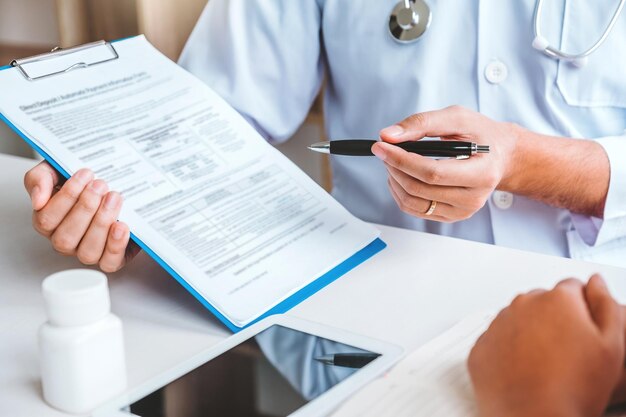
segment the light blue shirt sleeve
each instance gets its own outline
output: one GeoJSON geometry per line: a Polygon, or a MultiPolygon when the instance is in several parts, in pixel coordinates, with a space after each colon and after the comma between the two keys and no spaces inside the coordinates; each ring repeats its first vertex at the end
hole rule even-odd
{"type": "Polygon", "coordinates": [[[321,12],[318,3],[314,1],[275,0],[269,1],[228,0],[211,0],[206,7],[188,41],[179,61],[180,65],[208,84],[236,109],[268,139],[278,143],[290,137],[304,120],[319,90],[323,77],[320,35],[321,12]]]}
{"type": "Polygon", "coordinates": [[[603,147],[608,157],[610,166],[610,182],[602,219],[584,216],[579,214],[572,214],[572,221],[582,240],[588,246],[598,246],[607,244],[613,240],[626,238],[626,136],[614,136],[595,139],[603,147]]]}

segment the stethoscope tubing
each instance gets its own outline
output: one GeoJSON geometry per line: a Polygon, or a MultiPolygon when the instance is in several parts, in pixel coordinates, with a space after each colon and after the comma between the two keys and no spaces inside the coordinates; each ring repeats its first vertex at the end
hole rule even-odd
{"type": "MultiPolygon", "coordinates": [[[[626,4],[626,0],[620,0],[612,16],[603,32],[596,42],[583,52],[577,53],[569,53],[550,45],[548,40],[544,38],[541,32],[541,24],[543,12],[544,0],[537,0],[535,4],[533,24],[534,38],[533,46],[551,58],[573,62],[578,66],[582,66],[586,63],[586,59],[598,49],[606,40],[612,31],[626,4]]],[[[408,39],[401,38],[395,31],[400,29],[400,33],[408,34],[408,30],[413,30],[414,26],[409,29],[394,27],[393,30],[391,25],[398,25],[393,19],[399,7],[415,12],[413,5],[418,0],[400,0],[395,7],[390,18],[390,33],[396,40],[402,43],[411,43],[419,39],[428,28],[431,17],[430,11],[424,0],[420,0],[428,12],[428,22],[421,32],[414,34],[412,39],[410,34],[408,39]]]]}
{"type": "MultiPolygon", "coordinates": [[[[615,12],[601,36],[592,46],[583,52],[576,54],[568,53],[549,45],[542,51],[547,55],[556,59],[563,59],[569,61],[574,61],[586,58],[598,49],[605,41],[613,29],[626,3],[626,0],[620,0],[615,12]]],[[[540,27],[543,8],[543,0],[537,0],[535,7],[534,25],[533,23],[535,38],[542,38],[540,27]]]]}

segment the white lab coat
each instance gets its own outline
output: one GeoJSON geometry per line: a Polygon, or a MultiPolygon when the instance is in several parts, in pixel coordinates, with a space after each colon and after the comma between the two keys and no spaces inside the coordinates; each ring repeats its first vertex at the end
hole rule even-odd
{"type": "MultiPolygon", "coordinates": [[[[534,0],[428,1],[433,14],[431,26],[420,41],[404,45],[393,40],[387,30],[389,14],[397,0],[210,0],[187,44],[179,63],[211,86],[273,142],[286,141],[304,119],[325,76],[325,123],[330,138],[376,138],[380,129],[413,113],[458,104],[478,111],[495,120],[515,122],[531,130],[545,134],[598,140],[607,152],[611,165],[611,182],[603,220],[577,215],[523,197],[497,192],[473,218],[449,225],[415,218],[400,211],[387,189],[387,175],[382,163],[375,158],[332,157],[334,196],[350,211],[364,220],[561,256],[565,256],[626,267],[626,65],[626,12],[622,15],[605,44],[591,56],[584,69],[551,59],[531,47],[534,0]]],[[[616,7],[616,1],[557,0],[546,2],[542,30],[551,43],[569,52],[581,52],[598,39],[616,7]]]]}

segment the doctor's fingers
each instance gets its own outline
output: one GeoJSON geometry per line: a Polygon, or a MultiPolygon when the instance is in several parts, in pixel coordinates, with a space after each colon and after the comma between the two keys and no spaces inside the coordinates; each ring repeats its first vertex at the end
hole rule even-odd
{"type": "Polygon", "coordinates": [[[61,179],[57,171],[44,160],[26,173],[24,177],[24,185],[30,197],[33,210],[41,210],[49,200],[53,193],[55,186],[60,183],[61,179]]]}
{"type": "Polygon", "coordinates": [[[383,140],[391,142],[399,142],[420,139],[426,137],[454,136],[461,137],[465,136],[472,137],[484,125],[480,122],[490,122],[490,120],[481,114],[465,108],[461,106],[451,106],[443,109],[413,114],[401,121],[380,131],[380,136],[383,140]]]}
{"type": "Polygon", "coordinates": [[[76,254],[80,262],[87,265],[93,265],[98,264],[103,255],[106,246],[110,228],[117,221],[122,205],[122,198],[120,194],[115,192],[109,192],[104,198],[100,206],[78,246],[76,254]]]}
{"type": "Polygon", "coordinates": [[[478,155],[466,160],[446,159],[436,160],[406,151],[398,147],[382,142],[378,142],[372,146],[372,150],[379,159],[383,160],[386,164],[426,183],[436,185],[466,187],[496,187],[501,177],[489,160],[483,155],[478,155]]]}
{"type": "Polygon", "coordinates": [[[393,177],[389,177],[388,183],[392,196],[402,211],[415,217],[447,223],[468,218],[470,214],[462,214],[459,209],[446,203],[437,202],[434,212],[429,215],[425,215],[431,205],[432,201],[410,195],[397,183],[393,177]]]}
{"type": "Polygon", "coordinates": [[[67,215],[72,209],[80,197],[85,188],[93,180],[93,174],[90,170],[82,169],[69,179],[65,183],[57,193],[40,209],[33,212],[33,227],[41,234],[48,237],[52,234],[67,215]]]}
{"type": "Polygon", "coordinates": [[[71,209],[52,234],[50,239],[54,249],[58,252],[65,255],[74,255],[79,244],[87,231],[103,201],[104,197],[108,190],[107,184],[101,180],[94,180],[84,189],[75,205],[71,209]]]}
{"type": "Polygon", "coordinates": [[[387,166],[388,172],[396,181],[408,194],[428,200],[433,200],[444,203],[447,203],[453,206],[462,207],[471,211],[477,211],[483,206],[491,191],[485,188],[484,192],[479,189],[461,187],[432,185],[423,182],[391,166],[387,166]]]}

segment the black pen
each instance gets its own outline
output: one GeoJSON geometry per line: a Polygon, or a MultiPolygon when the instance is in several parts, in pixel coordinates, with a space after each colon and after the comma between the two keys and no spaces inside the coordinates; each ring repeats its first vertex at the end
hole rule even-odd
{"type": "MultiPolygon", "coordinates": [[[[419,154],[423,156],[431,157],[465,159],[478,153],[489,153],[490,150],[488,145],[478,145],[475,143],[466,141],[423,140],[419,141],[412,141],[393,144],[403,149],[408,152],[419,154]]],[[[372,156],[371,147],[377,141],[373,140],[353,139],[346,140],[335,140],[327,142],[321,142],[313,144],[308,147],[311,150],[322,153],[328,153],[336,155],[359,156],[372,156]]]]}
{"type": "Polygon", "coordinates": [[[361,368],[374,360],[380,356],[380,354],[372,353],[336,353],[314,358],[317,361],[327,365],[351,368],[361,368]]]}

